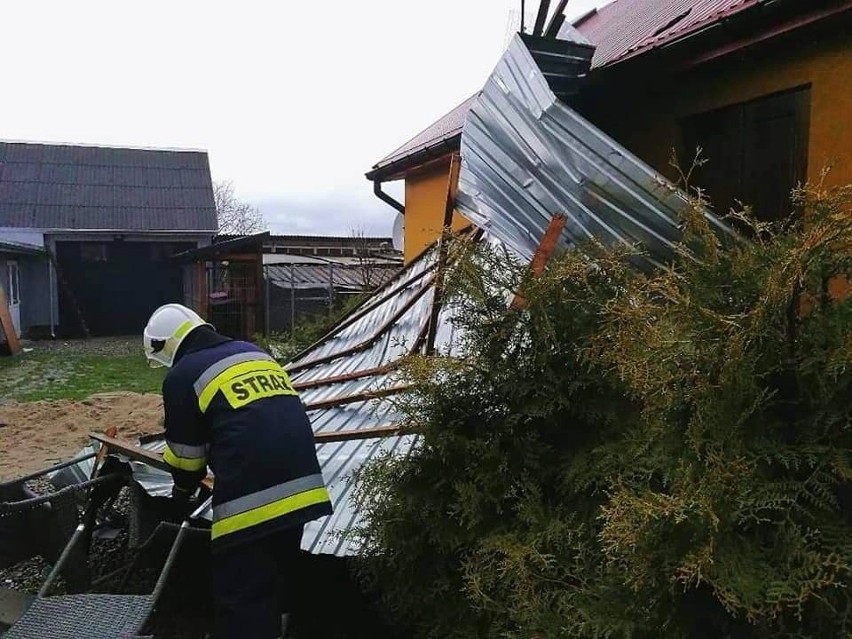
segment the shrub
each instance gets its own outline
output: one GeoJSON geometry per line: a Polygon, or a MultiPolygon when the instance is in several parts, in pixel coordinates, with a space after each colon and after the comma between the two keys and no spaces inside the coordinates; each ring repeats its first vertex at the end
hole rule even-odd
{"type": "Polygon", "coordinates": [[[723,244],[697,212],[687,216],[683,241],[669,269],[643,274],[630,266],[636,253],[589,244],[554,259],[540,278],[533,279],[506,253],[481,245],[461,258],[450,274],[448,286],[467,357],[414,358],[405,369],[415,389],[400,401],[405,428],[421,436],[407,457],[386,457],[365,466],[358,479],[358,501],[367,519],[361,531],[364,576],[383,590],[386,609],[402,630],[426,637],[841,637],[852,632],[850,597],[852,441],[852,302],[838,293],[852,264],[852,187],[829,190],[819,186],[795,194],[800,215],[784,224],[758,224],[745,213],[734,216],[753,238],[723,244]],[[507,314],[504,291],[521,289],[529,303],[523,311],[507,314]]]}

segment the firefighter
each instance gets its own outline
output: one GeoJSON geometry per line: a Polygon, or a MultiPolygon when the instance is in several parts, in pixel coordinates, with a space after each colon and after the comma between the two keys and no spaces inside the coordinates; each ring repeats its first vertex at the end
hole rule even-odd
{"type": "Polygon", "coordinates": [[[219,334],[194,311],[174,303],[157,308],[144,331],[144,350],[150,366],[170,368],[163,383],[166,446],[164,457],[174,476],[173,498],[186,505],[206,474],[208,463],[215,476],[211,539],[216,636],[220,639],[280,637],[284,588],[300,578],[294,572],[304,524],[333,512],[316,455],[311,427],[303,406],[286,372],[270,355],[250,343],[232,340],[219,334]]]}

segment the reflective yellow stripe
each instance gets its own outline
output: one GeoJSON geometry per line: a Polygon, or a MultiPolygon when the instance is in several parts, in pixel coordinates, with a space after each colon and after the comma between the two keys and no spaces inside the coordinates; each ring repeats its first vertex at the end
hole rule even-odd
{"type": "Polygon", "coordinates": [[[231,366],[215,377],[206,385],[199,395],[199,408],[204,414],[218,391],[222,391],[233,408],[238,408],[259,399],[276,395],[297,395],[287,375],[278,363],[267,359],[263,359],[236,364],[231,366]],[[253,376],[259,376],[261,380],[255,381],[253,376]]]}
{"type": "Polygon", "coordinates": [[[168,445],[167,445],[164,451],[163,456],[164,461],[175,469],[187,471],[195,471],[200,470],[206,467],[206,457],[192,458],[183,458],[176,455],[168,445]]]}
{"type": "Polygon", "coordinates": [[[307,507],[330,501],[327,489],[324,487],[311,490],[273,502],[267,505],[214,522],[212,526],[211,537],[213,539],[251,527],[307,507]]]}
{"type": "Polygon", "coordinates": [[[175,339],[179,339],[192,329],[194,325],[192,321],[187,320],[178,327],[175,332],[173,336],[175,339]]]}

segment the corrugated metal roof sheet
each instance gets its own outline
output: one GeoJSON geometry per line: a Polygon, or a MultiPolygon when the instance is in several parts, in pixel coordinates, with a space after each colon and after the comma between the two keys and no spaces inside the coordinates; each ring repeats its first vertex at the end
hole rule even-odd
{"type": "MultiPolygon", "coordinates": [[[[690,205],[686,196],[661,176],[556,98],[521,37],[516,36],[472,108],[462,136],[462,164],[459,183],[458,208],[466,217],[526,258],[530,260],[553,215],[560,212],[568,217],[561,239],[564,248],[588,238],[629,246],[642,244],[653,264],[668,261],[680,236],[679,227],[690,205]]],[[[707,212],[708,218],[721,230],[727,229],[707,212]]]]}
{"type": "Polygon", "coordinates": [[[268,264],[264,264],[264,276],[270,279],[270,284],[286,289],[294,288],[299,289],[326,288],[333,284],[334,288],[359,291],[370,290],[382,284],[399,270],[399,266],[393,263],[374,264],[367,272],[360,264],[307,264],[303,263],[281,264],[268,264]],[[365,281],[369,276],[370,282],[365,281]]]}
{"type": "Polygon", "coordinates": [[[720,21],[739,12],[760,4],[766,0],[616,0],[575,23],[576,28],[597,47],[593,61],[593,67],[600,67],[612,64],[655,48],[720,21]]]}
{"type": "Polygon", "coordinates": [[[207,154],[199,151],[178,151],[39,144],[16,142],[0,142],[0,227],[52,229],[181,230],[214,231],[218,228],[207,154]]]}

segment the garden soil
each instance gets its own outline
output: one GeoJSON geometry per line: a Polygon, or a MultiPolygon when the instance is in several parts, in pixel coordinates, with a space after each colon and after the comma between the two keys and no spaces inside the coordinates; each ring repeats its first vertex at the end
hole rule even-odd
{"type": "Polygon", "coordinates": [[[135,442],[140,435],[162,432],[162,400],[160,395],[113,392],[94,395],[84,400],[75,401],[63,400],[4,404],[0,408],[0,482],[46,468],[54,464],[71,458],[90,442],[88,434],[92,432],[104,432],[111,426],[117,426],[119,439],[135,442]]]}

